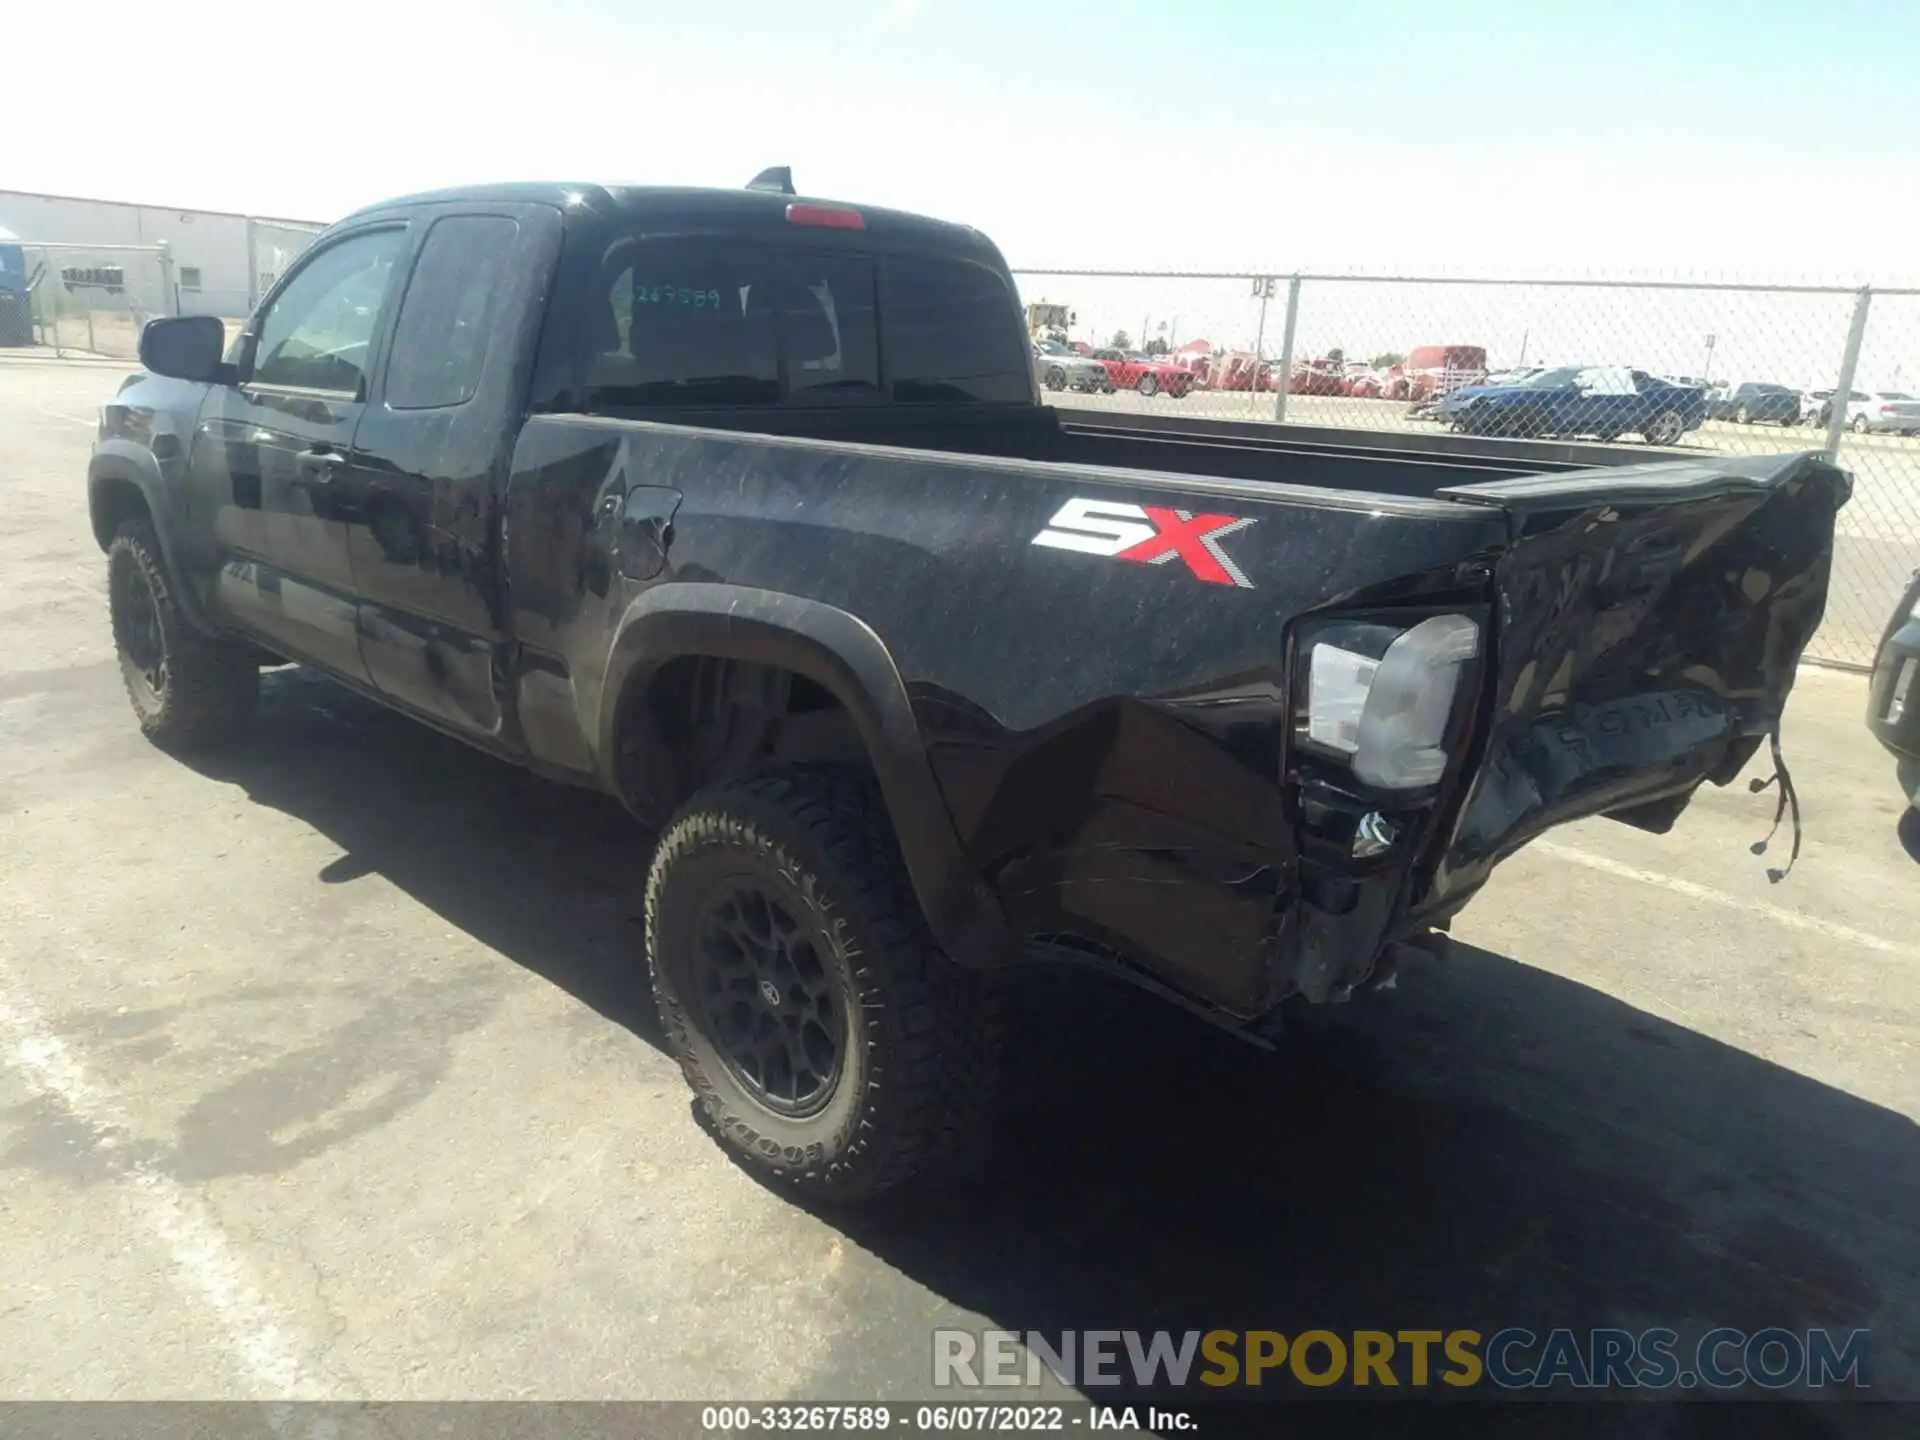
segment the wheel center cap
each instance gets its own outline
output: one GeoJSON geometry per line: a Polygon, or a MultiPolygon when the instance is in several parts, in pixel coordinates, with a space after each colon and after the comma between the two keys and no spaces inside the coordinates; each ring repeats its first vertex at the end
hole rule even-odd
{"type": "Polygon", "coordinates": [[[778,1007],[781,1003],[781,991],[771,980],[763,979],[759,983],[759,991],[769,1006],[778,1007]]]}

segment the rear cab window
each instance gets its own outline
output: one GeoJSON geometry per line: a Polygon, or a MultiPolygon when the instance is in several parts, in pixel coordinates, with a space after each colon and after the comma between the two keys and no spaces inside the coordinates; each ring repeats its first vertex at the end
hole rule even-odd
{"type": "Polygon", "coordinates": [[[1016,298],[1009,282],[989,266],[960,259],[827,249],[754,237],[645,235],[611,239],[581,297],[573,349],[582,403],[588,411],[681,407],[820,407],[895,404],[1032,404],[1032,362],[1016,298]]]}
{"type": "Polygon", "coordinates": [[[588,407],[743,406],[876,401],[880,396],[874,264],[864,256],[811,254],[764,245],[692,238],[664,238],[623,242],[611,248],[588,302],[584,340],[585,388],[588,407]]]}
{"type": "Polygon", "coordinates": [[[892,398],[900,403],[1023,403],[1032,399],[1030,368],[1018,350],[1022,330],[1008,321],[1018,304],[1004,280],[990,268],[972,262],[934,257],[896,257],[887,261],[882,313],[892,398]]]}

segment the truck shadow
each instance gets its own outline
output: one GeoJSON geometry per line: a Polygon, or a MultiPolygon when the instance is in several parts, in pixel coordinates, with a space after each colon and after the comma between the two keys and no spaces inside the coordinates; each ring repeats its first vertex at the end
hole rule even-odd
{"type": "MultiPolygon", "coordinates": [[[[1223,1042],[1205,1027],[1128,990],[1040,972],[1023,978],[999,1140],[981,1174],[897,1212],[837,1219],[852,1237],[992,1327],[1057,1335],[1061,1330],[1360,1329],[1644,1328],[1670,1325],[1690,1341],[1712,1326],[1871,1329],[1871,1377],[1881,1398],[1920,1399],[1920,1150],[1913,1121],[1565,979],[1489,952],[1457,944],[1448,960],[1405,972],[1395,992],[1303,1014],[1274,1055],[1223,1042]]],[[[1856,1433],[1776,1424],[1765,1433],[1856,1433]]]]}
{"type": "Polygon", "coordinates": [[[653,1006],[635,967],[640,963],[640,899],[652,838],[607,796],[550,782],[490,758],[303,669],[286,668],[264,674],[260,723],[255,741],[241,752],[191,762],[210,777],[241,785],[251,800],[297,817],[337,843],[344,853],[319,873],[321,883],[342,884],[377,873],[456,927],[566,990],[605,1017],[658,1046],[659,1032],[653,1006]]]}
{"type": "MultiPolygon", "coordinates": [[[[1459,944],[1449,959],[1404,972],[1397,991],[1304,1013],[1277,1054],[1247,1048],[1148,998],[1083,975],[1031,971],[1015,986],[1015,1031],[995,1143],[975,1173],[874,1212],[815,1212],[886,1264],[850,1267],[837,1300],[854,1327],[836,1367],[810,1387],[818,1395],[873,1394],[880,1376],[924,1390],[930,1370],[929,1326],[959,1320],[902,1320],[895,1269],[988,1327],[1053,1334],[1072,1329],[1351,1329],[1668,1326],[1692,1336],[1712,1326],[1871,1329],[1871,1377],[1880,1396],[1920,1397],[1920,1146],[1909,1118],[1514,959],[1459,944]]],[[[445,919],[655,1045],[659,1032],[635,964],[639,888],[650,842],[612,802],[527,776],[297,671],[271,676],[260,741],[207,771],[315,827],[347,852],[322,879],[378,873],[445,919]]],[[[1855,1433],[1855,1414],[1814,1406],[1766,1433],[1855,1433]]]]}

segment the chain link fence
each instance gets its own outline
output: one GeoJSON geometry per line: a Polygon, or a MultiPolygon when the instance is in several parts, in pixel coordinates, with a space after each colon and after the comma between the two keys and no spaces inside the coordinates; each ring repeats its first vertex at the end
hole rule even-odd
{"type": "Polygon", "coordinates": [[[18,248],[19,275],[0,312],[0,341],[10,353],[43,354],[52,358],[137,359],[139,334],[149,318],[174,313],[171,279],[165,253],[160,247],[80,246],[21,243],[18,248]]]}
{"type": "Polygon", "coordinates": [[[210,315],[223,319],[235,334],[268,291],[323,230],[319,225],[250,218],[232,217],[231,234],[176,250],[166,244],[126,245],[0,240],[0,353],[64,359],[134,360],[144,322],[159,315],[210,315]]]}
{"type": "Polygon", "coordinates": [[[1832,664],[1867,666],[1897,598],[1920,561],[1920,291],[1673,281],[1503,280],[1485,278],[1016,271],[1017,280],[1044,349],[1081,351],[1101,361],[1107,383],[1083,390],[1040,367],[1048,398],[1068,405],[1146,413],[1185,413],[1372,431],[1451,431],[1482,436],[1646,443],[1655,453],[1758,454],[1820,449],[1854,473],[1855,497],[1840,518],[1828,612],[1810,653],[1832,664]]]}

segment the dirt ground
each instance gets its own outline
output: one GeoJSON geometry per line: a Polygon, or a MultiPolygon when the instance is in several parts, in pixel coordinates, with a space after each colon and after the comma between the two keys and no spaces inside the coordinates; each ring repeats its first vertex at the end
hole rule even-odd
{"type": "MultiPolygon", "coordinates": [[[[10,1398],[892,1398],[930,1394],[930,1329],[1475,1327],[1869,1327],[1877,1393],[1920,1399],[1920,926],[1920,850],[1886,757],[1863,730],[1861,678],[1807,667],[1787,713],[1785,748],[1805,806],[1806,848],[1788,881],[1771,887],[1749,845],[1766,833],[1773,798],[1709,788],[1665,838],[1599,820],[1557,832],[1510,863],[1457,926],[1454,956],[1404,973],[1397,991],[1307,1014],[1277,1055],[1235,1045],[1149,1001],[1075,979],[1036,977],[1023,990],[1005,1114],[981,1174],[906,1211],[861,1217],[809,1213],[748,1180],[699,1130],[632,970],[646,839],[607,803],[526,777],[295,671],[272,677],[259,739],[242,755],[197,769],[158,754],[137,736],[110,653],[101,559],[85,520],[84,477],[93,412],[117,371],[0,361],[0,1109],[0,1394],[10,1398]]],[[[1814,1408],[1793,1434],[1892,1433],[1873,1417],[1814,1408]]]]}

